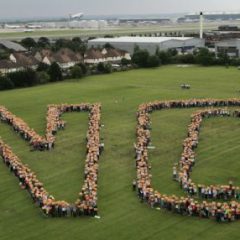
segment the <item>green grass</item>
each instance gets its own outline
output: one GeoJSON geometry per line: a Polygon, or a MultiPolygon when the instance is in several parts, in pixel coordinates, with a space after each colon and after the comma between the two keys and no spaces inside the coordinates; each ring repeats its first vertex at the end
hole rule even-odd
{"type": "MultiPolygon", "coordinates": [[[[76,81],[70,81],[31,88],[0,92],[0,104],[6,106],[11,111],[23,119],[39,133],[44,134],[47,103],[61,103],[102,102],[102,122],[105,126],[101,133],[105,143],[105,151],[100,160],[99,189],[99,207],[101,219],[87,218],[81,218],[53,219],[44,217],[41,212],[32,202],[27,192],[20,189],[17,180],[1,162],[0,167],[0,239],[32,239],[36,240],[41,239],[95,239],[99,240],[114,239],[135,239],[139,240],[148,239],[210,239],[239,239],[239,222],[219,225],[212,220],[178,216],[167,212],[150,209],[147,205],[141,204],[135,194],[131,189],[131,182],[136,177],[133,146],[135,139],[136,117],[135,113],[139,104],[153,100],[201,98],[224,98],[239,97],[240,81],[240,72],[235,68],[228,69],[219,67],[205,68],[198,67],[180,68],[173,66],[169,66],[156,69],[138,70],[108,75],[93,76],[76,81]],[[179,86],[182,82],[191,84],[191,90],[181,90],[179,86]]],[[[4,124],[0,124],[0,135],[13,149],[16,154],[36,172],[40,180],[44,182],[46,189],[57,198],[71,201],[75,200],[83,182],[83,173],[85,150],[85,137],[87,129],[87,113],[66,113],[63,117],[67,122],[66,130],[58,132],[57,137],[56,148],[51,152],[30,152],[28,145],[15,134],[10,127],[4,124]]],[[[233,118],[212,118],[204,121],[197,152],[198,156],[193,172],[194,181],[207,184],[216,183],[225,184],[231,177],[236,184],[240,185],[239,171],[240,167],[239,154],[240,128],[240,120],[233,118]]],[[[182,142],[186,135],[191,113],[197,109],[174,109],[156,112],[152,114],[152,141],[156,149],[150,151],[154,187],[164,193],[183,195],[178,185],[171,180],[172,164],[178,160],[182,150],[182,142]]]]}

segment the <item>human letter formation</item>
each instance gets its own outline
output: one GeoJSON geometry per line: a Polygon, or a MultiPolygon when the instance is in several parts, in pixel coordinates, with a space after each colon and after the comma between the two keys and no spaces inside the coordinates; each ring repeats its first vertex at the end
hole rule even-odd
{"type": "MultiPolygon", "coordinates": [[[[214,109],[214,107],[220,108],[234,106],[240,106],[240,99],[234,99],[221,100],[215,99],[192,99],[194,100],[158,101],[140,105],[137,114],[137,119],[138,123],[136,131],[137,141],[135,145],[135,154],[137,174],[137,179],[133,183],[133,189],[136,187],[138,195],[142,202],[149,204],[152,208],[163,209],[182,215],[197,216],[204,218],[212,218],[219,222],[232,221],[240,219],[240,203],[237,201],[240,195],[238,187],[233,186],[232,182],[229,182],[229,185],[213,186],[206,186],[199,184],[195,184],[189,177],[195,163],[195,150],[198,144],[198,139],[201,123],[204,118],[215,116],[229,117],[231,114],[229,110],[225,109],[214,109]],[[188,128],[188,135],[183,144],[183,152],[179,164],[173,167],[173,176],[174,180],[178,181],[180,185],[188,195],[187,197],[180,197],[173,195],[169,196],[153,189],[151,182],[150,166],[148,156],[148,149],[151,139],[150,131],[151,127],[150,115],[153,111],[165,109],[178,108],[193,108],[196,107],[206,107],[210,109],[199,111],[192,115],[192,121],[188,128]],[[196,200],[196,195],[205,199],[201,202],[196,200]],[[217,203],[216,200],[222,200],[217,203]]],[[[240,111],[237,110],[232,113],[233,116],[240,117],[240,111]]]]}
{"type": "MultiPolygon", "coordinates": [[[[237,201],[240,197],[239,187],[235,186],[230,181],[228,185],[210,186],[194,183],[190,176],[194,166],[196,157],[195,150],[198,146],[199,134],[201,128],[201,124],[204,118],[217,117],[229,117],[231,116],[240,117],[240,110],[230,111],[225,107],[240,106],[240,99],[229,99],[225,100],[211,99],[192,99],[194,100],[168,101],[158,101],[140,105],[137,114],[137,130],[136,128],[137,142],[135,146],[136,157],[137,179],[133,183],[137,190],[139,198],[144,202],[148,203],[152,208],[165,209],[182,215],[197,216],[204,218],[214,218],[219,222],[232,221],[240,219],[240,203],[237,201]],[[153,189],[151,185],[151,178],[149,161],[148,156],[148,149],[151,139],[150,131],[151,127],[150,114],[154,111],[163,109],[180,108],[195,108],[205,107],[206,109],[201,111],[199,110],[191,116],[191,122],[188,128],[187,138],[183,142],[183,151],[178,164],[175,164],[173,168],[173,178],[188,195],[187,197],[178,197],[174,195],[169,196],[153,189]],[[196,200],[197,197],[205,199],[201,202],[196,200]]],[[[43,185],[37,178],[36,174],[15,155],[9,146],[0,139],[0,154],[5,164],[14,175],[19,179],[19,183],[22,189],[26,189],[29,193],[36,205],[40,207],[47,216],[57,217],[74,216],[74,217],[83,215],[94,216],[98,214],[97,199],[97,184],[99,164],[98,164],[100,155],[103,150],[104,144],[100,142],[100,126],[101,104],[94,104],[85,103],[81,104],[73,104],[49,105],[47,113],[47,125],[45,137],[40,136],[21,119],[14,115],[4,107],[0,105],[0,117],[1,121],[11,125],[16,133],[29,142],[32,148],[40,151],[53,149],[57,131],[64,128],[66,123],[60,119],[62,114],[68,112],[89,112],[89,126],[86,138],[87,144],[87,151],[85,163],[84,178],[84,184],[75,203],[71,204],[65,201],[56,200],[53,196],[46,191],[43,185]]]]}
{"type": "Polygon", "coordinates": [[[66,112],[74,112],[89,111],[89,119],[88,126],[89,126],[86,138],[87,144],[87,151],[85,163],[84,178],[84,183],[78,198],[74,204],[71,204],[65,201],[54,200],[56,199],[46,191],[42,183],[38,180],[36,175],[28,166],[23,164],[21,160],[14,154],[11,148],[0,139],[0,154],[5,164],[9,169],[19,180],[21,188],[27,190],[35,203],[41,208],[46,215],[55,217],[74,216],[74,217],[84,215],[94,216],[98,214],[97,201],[97,190],[98,164],[100,154],[103,150],[103,146],[100,142],[100,120],[101,104],[87,104],[74,104],[70,105],[66,104],[48,106],[46,135],[45,137],[41,137],[22,120],[11,113],[4,107],[0,106],[0,117],[1,121],[5,122],[12,126],[15,132],[19,133],[21,137],[30,142],[30,144],[34,149],[43,150],[47,149],[50,150],[54,147],[55,135],[58,129],[64,128],[65,122],[59,119],[61,115],[66,112]]]}

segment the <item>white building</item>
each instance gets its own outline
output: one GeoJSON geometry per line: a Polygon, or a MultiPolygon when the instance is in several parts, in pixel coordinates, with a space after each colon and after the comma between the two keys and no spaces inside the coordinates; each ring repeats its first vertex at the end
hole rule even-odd
{"type": "Polygon", "coordinates": [[[158,47],[160,49],[158,50],[176,49],[180,51],[187,52],[193,51],[194,49],[204,47],[206,42],[202,39],[189,37],[119,37],[117,38],[101,38],[90,40],[89,39],[88,46],[91,47],[101,47],[105,45],[107,43],[111,44],[114,48],[122,49],[132,54],[136,45],[140,47],[141,49],[145,49],[148,50],[153,55],[158,47]]]}

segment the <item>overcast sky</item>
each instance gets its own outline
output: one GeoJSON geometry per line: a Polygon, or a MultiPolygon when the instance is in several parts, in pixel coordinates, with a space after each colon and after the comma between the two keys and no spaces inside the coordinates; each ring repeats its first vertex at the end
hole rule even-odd
{"type": "Polygon", "coordinates": [[[240,0],[0,0],[0,18],[33,17],[66,16],[70,13],[83,12],[87,15],[92,15],[96,14],[100,15],[121,14],[145,14],[189,12],[202,10],[205,11],[235,11],[240,10],[240,0]]]}

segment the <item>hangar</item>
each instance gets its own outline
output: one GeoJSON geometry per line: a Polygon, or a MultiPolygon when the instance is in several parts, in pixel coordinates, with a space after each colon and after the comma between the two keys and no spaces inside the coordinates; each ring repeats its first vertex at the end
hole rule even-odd
{"type": "Polygon", "coordinates": [[[102,47],[106,44],[108,43],[114,47],[120,49],[122,49],[132,54],[136,45],[140,47],[141,49],[145,49],[149,51],[150,54],[154,54],[157,48],[160,50],[176,49],[180,51],[185,52],[192,51],[197,48],[203,47],[205,46],[205,42],[203,39],[190,37],[119,37],[115,38],[101,38],[90,40],[88,42],[88,46],[91,47],[102,47]]]}

